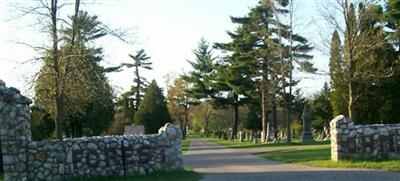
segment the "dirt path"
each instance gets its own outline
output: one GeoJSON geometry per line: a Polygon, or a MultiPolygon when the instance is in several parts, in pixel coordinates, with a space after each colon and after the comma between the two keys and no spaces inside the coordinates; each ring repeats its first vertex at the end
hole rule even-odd
{"type": "Polygon", "coordinates": [[[201,173],[203,177],[202,181],[251,181],[280,180],[294,180],[299,181],[322,180],[326,181],[327,180],[352,180],[373,180],[386,181],[393,180],[400,181],[400,173],[394,172],[389,172],[365,170],[347,170],[343,169],[315,168],[301,165],[287,164],[266,160],[253,155],[247,152],[236,149],[229,149],[204,140],[195,140],[191,142],[189,151],[185,154],[184,159],[185,167],[191,168],[195,171],[201,173]]]}

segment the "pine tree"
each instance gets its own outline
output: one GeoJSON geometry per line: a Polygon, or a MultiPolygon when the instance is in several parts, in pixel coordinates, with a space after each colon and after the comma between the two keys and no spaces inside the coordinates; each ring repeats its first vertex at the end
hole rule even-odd
{"type": "Polygon", "coordinates": [[[315,96],[311,103],[310,110],[312,117],[313,124],[313,128],[317,129],[321,129],[329,125],[329,121],[333,118],[333,113],[330,101],[331,93],[331,91],[329,86],[327,82],[325,82],[323,87],[320,92],[316,95],[315,96]]]}
{"type": "Polygon", "coordinates": [[[145,134],[152,134],[157,133],[159,128],[163,126],[166,123],[171,122],[171,118],[168,111],[167,104],[165,98],[162,93],[162,89],[158,85],[154,79],[150,84],[146,90],[143,100],[138,110],[135,114],[135,123],[141,125],[145,126],[145,134]]]}
{"type": "Polygon", "coordinates": [[[387,1],[386,2],[386,10],[384,14],[384,18],[386,26],[386,27],[390,29],[392,31],[387,31],[389,39],[396,49],[397,54],[400,55],[400,7],[400,2],[397,0],[389,0],[387,1]]]}
{"type": "Polygon", "coordinates": [[[232,130],[230,139],[237,139],[237,135],[239,123],[239,107],[247,102],[249,98],[248,90],[250,90],[253,85],[251,79],[246,72],[249,70],[242,66],[236,57],[233,55],[223,59],[218,66],[217,71],[215,82],[213,84],[213,88],[218,92],[213,95],[213,104],[217,107],[225,107],[230,106],[232,110],[232,130]]]}
{"type": "MultiPolygon", "coordinates": [[[[291,109],[293,109],[292,101],[294,101],[293,88],[299,82],[293,79],[293,72],[294,66],[298,66],[301,71],[308,73],[315,73],[317,70],[310,61],[314,57],[308,54],[313,48],[310,44],[307,39],[300,35],[294,32],[294,20],[295,13],[294,8],[294,4],[293,0],[287,2],[289,6],[288,12],[289,14],[289,24],[287,29],[282,29],[277,23],[278,29],[278,34],[280,38],[279,42],[282,44],[282,38],[288,40],[288,45],[283,47],[283,52],[286,52],[285,48],[289,52],[288,57],[282,56],[282,47],[280,51],[280,56],[282,60],[283,80],[283,94],[284,104],[286,108],[287,136],[287,142],[290,143],[291,141],[291,127],[290,129],[291,121],[291,109]]],[[[285,7],[286,3],[284,2],[281,6],[285,7]]],[[[279,15],[276,16],[279,17],[279,15]]]]}
{"type": "Polygon", "coordinates": [[[226,65],[240,67],[241,74],[238,76],[246,76],[250,77],[250,82],[257,87],[242,84],[243,87],[247,87],[246,91],[240,90],[242,94],[254,95],[249,88],[261,93],[261,111],[263,127],[262,141],[266,141],[275,135],[276,129],[273,121],[269,120],[270,109],[275,110],[280,94],[285,101],[289,111],[289,102],[293,98],[291,89],[297,82],[292,79],[292,70],[296,62],[303,70],[311,72],[316,71],[308,61],[312,56],[307,55],[311,48],[307,40],[303,37],[293,33],[289,26],[282,23],[279,19],[280,14],[284,14],[289,11],[283,8],[288,5],[288,1],[279,1],[263,0],[256,7],[252,8],[248,15],[244,17],[231,17],[232,22],[239,25],[235,32],[228,32],[233,41],[225,44],[217,44],[218,48],[231,52],[233,59],[229,58],[224,60],[234,60],[234,63],[227,61],[226,65]],[[290,91],[287,93],[286,88],[289,87],[290,91]],[[284,43],[289,41],[289,45],[284,43]]]}
{"type": "Polygon", "coordinates": [[[333,116],[341,115],[346,113],[347,103],[346,101],[347,97],[347,92],[348,92],[346,87],[347,85],[345,81],[345,75],[343,71],[343,57],[341,43],[339,33],[335,30],[332,35],[330,49],[330,60],[329,64],[330,70],[330,75],[332,92],[330,96],[332,109],[333,109],[333,116]]]}
{"type": "Polygon", "coordinates": [[[209,99],[213,92],[213,91],[210,85],[215,75],[215,58],[213,57],[212,48],[206,40],[202,38],[198,44],[197,49],[193,50],[193,52],[196,58],[194,61],[188,61],[192,67],[193,70],[186,75],[181,76],[190,86],[189,90],[187,92],[189,96],[195,98],[199,100],[205,99],[209,99]]]}
{"type": "Polygon", "coordinates": [[[142,76],[140,75],[139,70],[141,69],[152,70],[151,65],[152,63],[148,60],[152,57],[148,57],[144,49],[140,49],[142,50],[137,51],[135,55],[128,54],[131,59],[132,57],[133,63],[125,63],[121,65],[128,67],[129,68],[134,67],[135,71],[134,85],[131,89],[128,94],[129,94],[133,95],[134,99],[134,105],[133,110],[137,111],[140,105],[141,99],[142,101],[144,91],[148,84],[147,80],[142,76]]]}
{"type": "MultiPolygon", "coordinates": [[[[194,105],[198,104],[202,102],[205,104],[211,100],[212,95],[214,95],[215,91],[212,86],[212,81],[215,80],[216,71],[215,58],[213,55],[213,49],[210,45],[206,40],[202,38],[198,44],[197,49],[193,50],[193,52],[196,58],[194,61],[188,61],[192,67],[193,70],[188,73],[181,76],[182,79],[187,83],[188,87],[185,91],[187,98],[190,99],[189,104],[194,105]]],[[[207,115],[203,120],[205,124],[205,134],[208,135],[208,128],[207,130],[209,120],[207,115]]]]}
{"type": "MultiPolygon", "coordinates": [[[[222,50],[231,52],[220,59],[217,64],[215,80],[213,84],[213,87],[216,92],[213,97],[214,105],[221,106],[230,106],[233,112],[232,121],[232,130],[231,139],[236,139],[239,122],[239,106],[247,103],[251,99],[251,95],[256,88],[251,76],[254,70],[250,68],[253,62],[248,60],[252,58],[248,53],[252,47],[248,46],[254,43],[251,38],[246,41],[242,41],[242,38],[249,38],[248,35],[247,29],[242,26],[236,29],[235,33],[228,32],[232,39],[232,42],[226,43],[217,43],[216,47],[222,50]]],[[[232,17],[232,21],[241,20],[232,17]]]]}

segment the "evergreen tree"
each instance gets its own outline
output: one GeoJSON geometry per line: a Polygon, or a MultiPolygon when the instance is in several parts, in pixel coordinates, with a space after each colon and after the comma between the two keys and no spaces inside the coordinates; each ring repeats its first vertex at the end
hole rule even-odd
{"type": "Polygon", "coordinates": [[[343,68],[343,64],[344,64],[342,55],[342,51],[340,38],[338,32],[335,30],[332,36],[330,48],[330,60],[329,64],[330,70],[330,76],[331,82],[332,92],[330,96],[331,101],[331,105],[333,109],[333,116],[341,115],[346,113],[347,104],[346,100],[347,96],[346,96],[348,92],[346,87],[347,85],[345,81],[345,74],[343,68]]]}
{"type": "Polygon", "coordinates": [[[162,89],[158,85],[154,79],[150,84],[146,90],[143,100],[138,110],[135,114],[135,123],[141,125],[145,126],[145,134],[154,134],[158,132],[158,129],[162,127],[165,123],[171,122],[171,118],[168,111],[167,104],[165,98],[162,93],[162,89]]]}
{"type": "Polygon", "coordinates": [[[147,80],[142,76],[140,75],[139,71],[140,69],[144,69],[151,70],[151,64],[153,64],[149,61],[150,57],[147,56],[144,49],[140,49],[142,50],[137,51],[135,55],[128,54],[133,59],[133,63],[124,63],[123,66],[129,67],[127,68],[134,67],[135,69],[135,73],[134,84],[128,94],[130,94],[134,96],[134,105],[133,110],[137,111],[140,105],[141,99],[142,101],[144,91],[148,84],[147,80]]]}
{"type": "MultiPolygon", "coordinates": [[[[391,90],[397,90],[398,72],[398,54],[393,48],[397,48],[395,35],[396,13],[395,7],[398,5],[393,1],[388,2],[388,6],[387,13],[383,13],[381,4],[372,2],[364,2],[356,5],[345,0],[336,2],[340,4],[341,10],[344,15],[344,21],[345,25],[342,27],[335,24],[336,28],[341,30],[344,34],[343,48],[342,50],[343,60],[338,59],[339,53],[333,53],[340,50],[338,34],[332,39],[331,52],[331,60],[330,64],[331,68],[332,89],[331,102],[334,110],[334,114],[344,113],[357,123],[369,123],[390,121],[386,115],[393,115],[399,112],[392,109],[388,109],[388,105],[394,105],[391,99],[397,97],[390,93],[399,92],[391,90]],[[343,111],[343,106],[347,106],[347,110],[343,111]],[[345,96],[345,102],[340,96],[345,96]],[[393,28],[389,33],[385,31],[393,28]],[[384,24],[388,28],[383,28],[384,24]],[[341,77],[338,72],[342,72],[341,77]],[[388,114],[386,111],[393,112],[388,114]]],[[[336,18],[329,19],[338,22],[336,18]]]]}
{"type": "Polygon", "coordinates": [[[348,92],[347,97],[347,109],[348,116],[354,120],[357,120],[356,115],[362,115],[357,113],[355,107],[357,103],[364,94],[364,90],[367,90],[360,84],[371,84],[391,74],[394,69],[394,64],[389,63],[389,65],[380,61],[376,53],[381,50],[387,48],[388,43],[383,33],[383,29],[379,22],[381,14],[380,6],[376,4],[366,4],[360,3],[357,10],[354,4],[345,1],[342,7],[345,15],[344,19],[346,24],[344,34],[344,47],[343,51],[344,59],[344,69],[348,92]]]}
{"type": "Polygon", "coordinates": [[[239,123],[239,106],[244,104],[250,99],[247,91],[252,88],[252,83],[251,79],[246,72],[248,69],[244,68],[236,58],[234,54],[233,56],[225,57],[218,66],[217,71],[215,82],[212,85],[214,90],[216,90],[216,94],[212,95],[213,99],[213,105],[216,107],[225,107],[230,106],[232,110],[232,130],[230,139],[237,139],[237,135],[239,123]]]}
{"type": "MultiPolygon", "coordinates": [[[[206,40],[202,38],[198,44],[197,49],[193,50],[193,52],[196,58],[194,61],[188,61],[192,67],[193,70],[186,74],[181,76],[184,81],[188,84],[188,88],[184,90],[188,99],[190,99],[189,104],[194,105],[201,103],[208,105],[208,104],[215,93],[215,91],[212,86],[215,79],[216,73],[215,57],[213,57],[213,49],[206,40]]],[[[208,128],[209,116],[205,116],[203,121],[205,125],[204,128],[205,134],[208,135],[208,128]]]]}
{"type": "Polygon", "coordinates": [[[31,111],[31,122],[32,140],[37,141],[47,139],[51,137],[53,132],[54,132],[54,120],[50,114],[45,110],[35,105],[34,105],[30,107],[31,111]]]}
{"type": "MultiPolygon", "coordinates": [[[[247,29],[243,27],[239,27],[234,33],[228,32],[228,33],[232,38],[232,42],[226,43],[217,43],[215,47],[230,52],[219,60],[216,67],[216,74],[214,83],[212,85],[215,91],[213,98],[214,105],[221,107],[230,106],[233,112],[232,121],[232,130],[231,139],[236,139],[239,122],[239,106],[247,103],[251,99],[251,95],[255,89],[255,85],[252,79],[252,70],[249,65],[255,62],[245,61],[251,58],[247,52],[250,51],[251,46],[249,46],[252,41],[241,41],[241,37],[247,36],[247,29]]],[[[231,19],[234,21],[235,17],[231,19]]]]}
{"type": "Polygon", "coordinates": [[[242,125],[243,125],[243,128],[253,131],[253,133],[257,131],[261,130],[261,118],[259,114],[261,112],[260,110],[260,106],[257,102],[257,104],[249,104],[248,109],[249,107],[249,110],[246,116],[246,118],[242,125]]]}
{"type": "MultiPolygon", "coordinates": [[[[292,74],[293,64],[296,63],[304,70],[312,72],[315,70],[307,60],[313,57],[306,54],[312,49],[307,40],[303,37],[293,33],[289,26],[285,25],[279,20],[279,16],[288,12],[284,7],[288,5],[288,1],[277,1],[266,0],[260,1],[257,6],[251,9],[250,13],[244,17],[231,17],[232,22],[239,25],[235,32],[228,32],[232,39],[231,43],[221,44],[217,44],[217,47],[231,53],[225,60],[227,60],[225,70],[230,66],[237,69],[239,68],[241,72],[238,76],[250,80],[250,84],[245,80],[235,80],[247,82],[236,86],[236,91],[240,90],[239,94],[246,95],[256,95],[249,90],[257,91],[262,95],[254,97],[261,97],[261,106],[263,129],[262,141],[266,141],[274,136],[277,128],[272,124],[276,121],[269,120],[269,114],[271,110],[275,110],[280,94],[285,101],[287,106],[289,105],[292,92],[291,87],[295,85],[297,81],[292,80],[292,74]],[[285,91],[288,86],[290,91],[285,91]],[[290,42],[286,45],[284,42],[290,42]],[[240,86],[245,89],[239,88],[240,86]],[[257,88],[253,87],[257,85],[257,88]]],[[[235,88],[232,84],[228,84],[231,88],[235,88]]]]}
{"type": "Polygon", "coordinates": [[[202,38],[198,44],[197,49],[193,50],[193,52],[196,58],[194,61],[188,61],[192,67],[193,70],[186,75],[181,76],[190,86],[187,92],[189,96],[199,100],[205,100],[211,96],[214,93],[211,86],[211,82],[214,78],[215,74],[215,59],[213,56],[212,48],[206,40],[202,38]]]}
{"type": "Polygon", "coordinates": [[[294,8],[294,4],[293,0],[291,0],[286,2],[281,0],[281,4],[284,8],[287,3],[289,4],[288,14],[289,12],[289,24],[286,31],[284,28],[282,32],[282,26],[277,22],[278,29],[279,43],[282,44],[282,38],[288,40],[288,45],[283,47],[279,49],[280,56],[282,63],[282,73],[283,77],[282,82],[283,85],[282,92],[285,108],[286,106],[287,138],[286,142],[291,143],[291,136],[290,134],[291,130],[290,126],[292,121],[291,116],[291,112],[294,107],[292,104],[293,100],[294,102],[293,87],[299,82],[293,79],[293,70],[295,65],[299,65],[299,70],[309,73],[315,73],[317,70],[310,61],[313,57],[308,54],[313,48],[312,47],[306,38],[294,32],[294,21],[293,21],[295,13],[294,8]],[[285,48],[288,52],[288,57],[284,56],[285,48]]]}
{"type": "MultiPolygon", "coordinates": [[[[61,125],[64,127],[63,132],[67,133],[66,136],[77,137],[84,135],[99,135],[109,124],[114,114],[114,110],[112,90],[105,75],[106,69],[99,65],[102,60],[102,49],[87,46],[92,41],[105,35],[106,33],[98,28],[99,22],[96,16],[90,16],[85,12],[81,11],[75,24],[79,33],[73,34],[74,31],[70,28],[62,29],[60,34],[63,41],[58,51],[59,61],[59,69],[62,70],[62,82],[61,87],[63,91],[62,97],[64,102],[63,117],[64,123],[61,125]]],[[[51,52],[47,52],[43,67],[40,70],[35,86],[35,103],[40,109],[45,110],[55,119],[57,114],[57,106],[54,101],[56,94],[54,91],[56,86],[53,80],[52,67],[52,59],[51,52]]]]}
{"type": "Polygon", "coordinates": [[[313,128],[317,129],[321,129],[329,125],[329,121],[333,118],[333,113],[330,101],[330,97],[331,91],[327,82],[326,84],[326,81],[323,87],[319,93],[314,97],[311,103],[310,110],[312,117],[313,128]]]}
{"type": "Polygon", "coordinates": [[[384,14],[385,26],[391,30],[387,32],[389,36],[388,36],[391,42],[396,49],[397,55],[400,55],[400,1],[398,0],[387,0],[386,3],[386,10],[384,14]]]}

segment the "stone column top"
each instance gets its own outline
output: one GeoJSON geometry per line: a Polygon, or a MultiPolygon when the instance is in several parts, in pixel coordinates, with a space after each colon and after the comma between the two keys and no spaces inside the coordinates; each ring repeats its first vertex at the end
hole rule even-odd
{"type": "Polygon", "coordinates": [[[15,103],[20,104],[31,104],[32,102],[32,100],[22,95],[21,94],[19,90],[13,87],[11,87],[7,88],[5,83],[0,78],[0,110],[4,105],[5,104],[15,103]]]}
{"type": "Polygon", "coordinates": [[[169,139],[178,139],[176,138],[182,139],[182,134],[179,127],[171,123],[167,123],[162,127],[158,130],[159,134],[165,133],[166,135],[169,139]]]}
{"type": "Polygon", "coordinates": [[[331,128],[335,128],[341,125],[351,123],[349,122],[353,122],[351,120],[342,115],[340,115],[336,117],[330,121],[330,126],[331,128]]]}

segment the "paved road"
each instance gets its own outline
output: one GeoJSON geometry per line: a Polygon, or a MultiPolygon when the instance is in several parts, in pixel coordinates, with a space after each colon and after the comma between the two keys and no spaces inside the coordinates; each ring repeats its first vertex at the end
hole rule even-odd
{"type": "Polygon", "coordinates": [[[201,173],[203,177],[202,181],[254,181],[277,180],[291,180],[300,181],[323,180],[323,181],[330,180],[334,181],[338,180],[342,181],[349,180],[353,181],[360,180],[364,181],[368,180],[387,181],[400,181],[400,173],[396,172],[389,172],[366,170],[349,170],[339,169],[317,168],[306,166],[290,164],[285,164],[263,159],[253,155],[247,152],[236,149],[231,149],[220,146],[213,143],[202,140],[195,140],[191,142],[189,151],[185,154],[184,159],[185,167],[191,168],[195,171],[201,173]]]}

